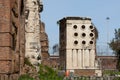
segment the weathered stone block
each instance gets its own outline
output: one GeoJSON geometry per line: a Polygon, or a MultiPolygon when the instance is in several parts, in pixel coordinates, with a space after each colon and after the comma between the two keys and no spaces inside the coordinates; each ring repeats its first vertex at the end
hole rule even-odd
{"type": "Polygon", "coordinates": [[[11,52],[12,52],[10,47],[0,47],[0,60],[11,60],[12,59],[11,52]]]}
{"type": "Polygon", "coordinates": [[[42,52],[42,58],[44,59],[48,59],[49,57],[49,56],[48,52],[42,52]]]}
{"type": "Polygon", "coordinates": [[[12,47],[12,38],[11,34],[7,33],[0,33],[0,46],[3,47],[7,46],[8,47],[12,47]]]}
{"type": "Polygon", "coordinates": [[[11,73],[12,68],[11,70],[12,62],[10,61],[0,61],[0,73],[4,73],[8,74],[6,73],[11,73]]]}
{"type": "MultiPolygon", "coordinates": [[[[1,23],[1,20],[0,22],[0,32],[10,32],[10,27],[5,25],[5,23],[1,23]]],[[[7,25],[8,25],[8,24],[7,23],[7,25]]]]}
{"type": "Polygon", "coordinates": [[[46,46],[47,48],[48,44],[48,41],[46,39],[45,41],[41,41],[41,45],[44,46],[46,46]]]}
{"type": "Polygon", "coordinates": [[[48,52],[48,47],[46,46],[42,46],[41,49],[42,52],[48,52]]]}

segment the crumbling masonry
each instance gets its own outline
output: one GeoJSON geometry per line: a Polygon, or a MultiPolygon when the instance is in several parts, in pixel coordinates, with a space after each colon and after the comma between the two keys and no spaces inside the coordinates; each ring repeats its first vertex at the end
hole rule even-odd
{"type": "Polygon", "coordinates": [[[42,63],[44,63],[44,61],[48,60],[49,56],[48,52],[49,48],[48,43],[49,45],[48,36],[45,31],[45,24],[42,22],[41,21],[40,28],[40,35],[41,49],[41,53],[42,59],[42,63]]]}
{"type": "Polygon", "coordinates": [[[17,80],[17,79],[19,75],[22,71],[22,69],[24,65],[24,45],[25,47],[24,42],[25,42],[24,37],[24,0],[0,0],[0,13],[1,11],[0,16],[0,80],[17,80]]]}
{"type": "MultiPolygon", "coordinates": [[[[42,12],[43,6],[40,1],[41,0],[0,0],[0,37],[0,80],[18,80],[19,76],[25,72],[24,69],[24,62],[25,56],[29,59],[34,66],[39,65],[37,64],[41,63],[41,41],[47,43],[45,42],[49,40],[42,41],[44,40],[40,40],[41,34],[41,27],[40,29],[42,22],[41,24],[39,13],[42,12]]],[[[48,47],[48,43],[46,46],[48,47]]],[[[46,34],[45,31],[44,34],[46,34]]],[[[45,49],[48,50],[48,49],[49,48],[45,49]]],[[[46,39],[48,39],[47,37],[46,39]]]]}
{"type": "Polygon", "coordinates": [[[40,18],[39,14],[42,8],[40,4],[40,1],[38,0],[26,0],[25,13],[26,17],[25,15],[25,42],[26,40],[25,47],[25,55],[28,59],[29,57],[30,62],[35,66],[38,66],[39,63],[40,65],[41,61],[41,52],[40,37],[40,18]]]}

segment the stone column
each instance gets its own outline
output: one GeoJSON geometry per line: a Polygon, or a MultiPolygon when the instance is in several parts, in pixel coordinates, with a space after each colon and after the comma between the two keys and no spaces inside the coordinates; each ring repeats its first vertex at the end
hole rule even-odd
{"type": "Polygon", "coordinates": [[[39,16],[40,9],[39,11],[40,7],[40,0],[27,0],[26,3],[26,10],[25,8],[26,19],[25,24],[26,22],[25,27],[25,37],[26,41],[25,48],[25,55],[28,59],[29,57],[30,62],[35,66],[36,66],[41,63],[41,49],[40,38],[40,34],[39,36],[40,32],[40,14],[39,16]]]}

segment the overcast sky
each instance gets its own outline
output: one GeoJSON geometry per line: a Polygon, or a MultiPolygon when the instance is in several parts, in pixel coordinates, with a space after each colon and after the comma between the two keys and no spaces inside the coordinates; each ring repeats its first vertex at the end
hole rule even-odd
{"type": "Polygon", "coordinates": [[[51,49],[53,45],[57,43],[59,43],[59,27],[56,22],[64,17],[68,16],[72,16],[87,17],[89,17],[93,20],[92,21],[98,30],[99,32],[99,37],[98,42],[97,44],[101,46],[106,44],[103,43],[106,43],[108,37],[109,38],[109,42],[114,36],[114,29],[116,29],[120,28],[120,0],[43,0],[43,5],[44,9],[42,13],[41,14],[41,20],[45,23],[46,27],[45,26],[49,39],[49,45],[51,49]],[[109,20],[106,20],[107,17],[109,17],[109,20]],[[110,35],[107,37],[108,33],[110,35]]]}

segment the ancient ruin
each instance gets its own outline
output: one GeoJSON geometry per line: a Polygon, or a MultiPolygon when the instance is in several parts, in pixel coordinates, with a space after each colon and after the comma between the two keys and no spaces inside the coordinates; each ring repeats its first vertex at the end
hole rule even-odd
{"type": "MultiPolygon", "coordinates": [[[[94,75],[96,72],[96,74],[98,73],[94,70],[98,69],[96,62],[95,64],[96,60],[95,58],[96,56],[96,42],[95,27],[91,21],[91,18],[83,17],[68,17],[61,19],[59,22],[60,28],[59,26],[60,34],[60,43],[59,41],[60,47],[60,62],[61,60],[60,64],[62,69],[68,71],[75,73],[77,73],[78,75],[78,70],[80,74],[81,70],[82,70],[82,72],[88,73],[85,71],[89,71],[92,73],[88,74],[88,76],[90,75],[94,75]]],[[[86,74],[82,74],[80,75],[84,75],[86,74]]]]}
{"type": "Polygon", "coordinates": [[[50,56],[48,52],[49,48],[49,44],[47,32],[46,34],[45,30],[45,25],[42,21],[40,27],[40,38],[41,48],[42,62],[45,60],[47,60],[49,57],[50,56]]]}
{"type": "Polygon", "coordinates": [[[39,66],[37,65],[41,63],[41,49],[40,38],[40,34],[39,36],[40,32],[40,16],[39,14],[42,8],[40,5],[41,5],[39,0],[26,0],[25,9],[25,42],[26,40],[25,45],[25,57],[29,58],[30,62],[35,66],[39,66]]]}
{"type": "MultiPolygon", "coordinates": [[[[39,38],[42,37],[41,32],[43,33],[41,30],[42,27],[41,27],[43,23],[41,22],[39,13],[42,12],[43,8],[43,6],[41,0],[0,0],[0,13],[1,11],[0,18],[0,80],[16,80],[18,79],[20,75],[25,73],[25,69],[27,68],[24,63],[25,57],[28,58],[33,65],[36,66],[41,63],[41,51],[44,51],[42,50],[41,49],[41,40],[44,44],[44,41],[39,38]]],[[[46,37],[45,43],[46,45],[46,53],[48,53],[48,40],[47,36],[46,37]]],[[[45,35],[47,35],[48,34],[45,33],[44,31],[45,35]]]]}
{"type": "Polygon", "coordinates": [[[20,74],[21,74],[23,66],[24,66],[24,62],[25,44],[24,32],[25,34],[24,27],[24,8],[25,10],[24,5],[24,0],[0,0],[0,13],[1,11],[0,16],[0,78],[1,76],[0,80],[17,80],[17,79],[19,75],[20,74]]]}
{"type": "Polygon", "coordinates": [[[110,56],[97,56],[96,53],[96,39],[98,35],[96,33],[96,29],[91,20],[91,18],[83,17],[66,17],[60,20],[59,22],[60,28],[59,26],[60,34],[60,41],[59,45],[54,45],[53,48],[54,55],[50,55],[48,51],[49,51],[49,43],[48,36],[45,30],[45,23],[41,21],[40,14],[43,10],[43,5],[41,1],[42,0],[0,0],[0,52],[0,80],[18,80],[21,74],[32,73],[29,75],[36,79],[34,80],[39,80],[38,75],[38,65],[41,64],[49,66],[55,69],[57,69],[71,72],[81,76],[89,76],[94,75],[101,76],[101,70],[117,70],[117,66],[118,58],[110,56]],[[28,59],[32,64],[35,68],[32,68],[31,66],[24,64],[26,63],[26,59],[28,59]]]}

